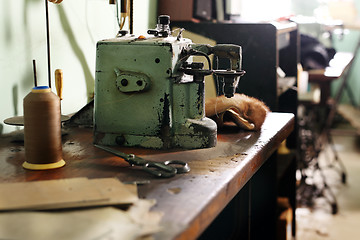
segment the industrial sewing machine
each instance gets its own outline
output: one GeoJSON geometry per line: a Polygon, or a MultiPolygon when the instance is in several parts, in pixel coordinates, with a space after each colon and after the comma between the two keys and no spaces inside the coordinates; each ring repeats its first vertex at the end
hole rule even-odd
{"type": "Polygon", "coordinates": [[[136,146],[148,148],[184,148],[188,149],[212,147],[216,145],[217,127],[214,121],[205,117],[204,108],[204,76],[214,74],[220,77],[224,93],[227,97],[233,97],[240,78],[244,73],[241,69],[241,46],[226,44],[213,46],[200,44],[193,44],[191,40],[181,37],[181,30],[177,36],[171,36],[169,16],[163,15],[158,18],[157,29],[147,31],[149,35],[136,37],[121,30],[116,38],[97,42],[95,86],[94,125],[94,144],[107,145],[136,146]],[[220,58],[226,58],[230,60],[229,69],[223,70],[204,69],[202,62],[192,62],[192,56],[201,56],[212,65],[208,55],[213,54],[220,58]]]}

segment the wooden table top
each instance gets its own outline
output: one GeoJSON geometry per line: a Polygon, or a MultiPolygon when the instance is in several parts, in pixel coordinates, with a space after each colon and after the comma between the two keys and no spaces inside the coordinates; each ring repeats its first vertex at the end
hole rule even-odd
{"type": "Polygon", "coordinates": [[[71,128],[63,138],[63,156],[66,162],[65,168],[43,171],[31,171],[21,168],[25,159],[23,142],[17,140],[16,134],[12,134],[0,136],[0,182],[16,182],[81,177],[96,178],[115,177],[123,181],[149,181],[149,183],[138,186],[139,198],[156,199],[157,203],[152,210],[165,213],[161,222],[165,230],[155,235],[155,239],[194,239],[198,237],[278,147],[283,140],[290,134],[294,127],[294,115],[289,113],[269,113],[261,131],[255,132],[245,131],[232,127],[219,130],[217,147],[207,149],[162,151],[131,148],[117,148],[123,152],[136,154],[150,160],[161,161],[172,159],[184,160],[191,166],[191,172],[184,174],[179,174],[172,178],[166,179],[155,178],[147,173],[135,167],[131,167],[123,160],[93,146],[92,141],[92,129],[80,128],[71,128]]]}

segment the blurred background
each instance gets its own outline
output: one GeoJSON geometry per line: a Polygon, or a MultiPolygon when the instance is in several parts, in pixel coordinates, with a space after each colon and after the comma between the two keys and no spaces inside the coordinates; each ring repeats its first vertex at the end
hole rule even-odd
{"type": "MultiPolygon", "coordinates": [[[[53,71],[58,68],[64,71],[64,85],[62,107],[63,114],[68,114],[76,112],[92,98],[94,90],[95,60],[95,50],[97,41],[115,36],[118,30],[115,5],[111,5],[105,0],[65,0],[60,5],[49,3],[50,38],[51,42],[51,66],[53,71]]],[[[0,119],[5,119],[12,116],[22,115],[22,100],[33,86],[33,79],[32,60],[35,59],[37,63],[37,72],[39,85],[47,85],[46,34],[44,0],[20,0],[16,1],[0,0],[0,76],[1,80],[0,109],[0,119]]],[[[269,21],[291,16],[304,16],[313,18],[317,21],[325,21],[339,19],[349,22],[355,21],[360,1],[292,0],[235,0],[226,0],[222,6],[224,7],[223,14],[218,13],[215,20],[221,21],[227,17],[236,18],[242,21],[269,21]],[[339,2],[343,7],[339,8],[339,2]]],[[[157,0],[133,0],[133,34],[145,34],[148,28],[153,28],[156,24],[159,4],[157,0]]],[[[353,51],[359,37],[359,30],[346,30],[345,37],[334,37],[332,41],[333,46],[339,51],[353,51]]],[[[311,34],[323,40],[326,45],[329,41],[319,28],[310,24],[299,27],[302,32],[311,34]]],[[[350,77],[349,83],[354,92],[358,92],[360,88],[360,83],[355,80],[355,76],[359,74],[360,68],[355,66],[350,77]]],[[[0,133],[7,133],[14,130],[14,127],[5,125],[0,121],[0,133]]],[[[355,102],[360,103],[360,96],[356,95],[355,102]]],[[[359,66],[357,58],[354,65],[359,66]]],[[[347,96],[341,101],[348,101],[347,96]]],[[[215,5],[220,1],[213,1],[215,5]]]]}

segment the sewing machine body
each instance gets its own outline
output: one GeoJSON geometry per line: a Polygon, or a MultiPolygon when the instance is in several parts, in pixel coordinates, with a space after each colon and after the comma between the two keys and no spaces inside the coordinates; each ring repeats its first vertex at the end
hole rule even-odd
{"type": "Polygon", "coordinates": [[[236,45],[222,44],[213,46],[202,44],[193,44],[190,39],[182,38],[181,32],[175,37],[171,35],[170,26],[170,16],[163,15],[158,18],[157,29],[148,30],[149,36],[142,36],[136,37],[120,31],[119,36],[115,38],[98,42],[96,52],[95,96],[94,115],[94,143],[101,145],[137,146],[149,148],[184,148],[188,149],[212,147],[216,145],[217,127],[214,121],[205,117],[205,104],[204,75],[216,74],[221,80],[225,96],[232,97],[237,87],[239,79],[245,73],[241,69],[241,47],[236,45]],[[228,69],[220,70],[211,68],[210,54],[229,59],[230,65],[228,69]],[[203,69],[204,64],[200,62],[192,62],[192,56],[202,56],[208,63],[210,69],[203,69]]]}
{"type": "Polygon", "coordinates": [[[177,64],[184,48],[191,44],[190,39],[171,37],[153,37],[146,39],[141,39],[130,36],[124,36],[119,38],[101,41],[97,45],[97,53],[95,85],[95,112],[94,116],[95,130],[95,143],[109,145],[140,146],[150,148],[170,148],[174,147],[189,148],[197,148],[210,147],[216,145],[216,123],[204,116],[204,82],[194,82],[192,76],[180,73],[177,64]]]}

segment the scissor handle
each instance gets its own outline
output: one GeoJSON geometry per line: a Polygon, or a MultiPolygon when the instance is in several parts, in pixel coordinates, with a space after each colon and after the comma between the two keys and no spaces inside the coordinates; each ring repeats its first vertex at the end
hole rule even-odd
{"type": "Polygon", "coordinates": [[[190,171],[190,167],[189,167],[188,163],[185,162],[180,160],[168,160],[163,163],[166,165],[171,166],[175,168],[176,168],[178,174],[183,173],[188,173],[190,171]]]}
{"type": "Polygon", "coordinates": [[[167,165],[161,162],[148,162],[143,166],[143,170],[153,175],[158,177],[169,178],[175,176],[177,172],[177,169],[169,165],[167,165]]]}
{"type": "Polygon", "coordinates": [[[155,176],[160,177],[167,178],[175,176],[178,173],[186,173],[190,171],[190,168],[187,163],[179,160],[170,160],[163,162],[156,162],[148,161],[144,159],[133,154],[126,154],[122,152],[116,150],[109,147],[98,145],[94,145],[97,147],[104,150],[124,159],[131,165],[142,166],[143,170],[155,176]]]}

